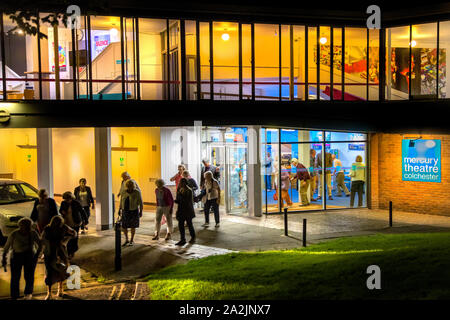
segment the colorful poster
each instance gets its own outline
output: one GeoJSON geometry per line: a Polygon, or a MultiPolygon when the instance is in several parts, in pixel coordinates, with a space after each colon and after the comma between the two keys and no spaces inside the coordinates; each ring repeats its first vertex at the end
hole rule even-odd
{"type": "Polygon", "coordinates": [[[103,34],[99,35],[95,35],[94,38],[94,58],[100,54],[110,43],[110,35],[108,34],[103,34]]]}
{"type": "MultiPolygon", "coordinates": [[[[59,45],[58,48],[58,53],[59,57],[58,58],[59,62],[60,72],[64,72],[66,71],[67,63],[67,56],[66,51],[63,47],[59,45]]],[[[55,66],[56,65],[52,64],[52,72],[55,72],[55,66]]],[[[51,57],[51,61],[54,62],[53,55],[51,57]]],[[[54,43],[52,43],[52,47],[53,49],[54,47],[54,43]]],[[[52,53],[54,52],[52,48],[52,52],[52,53]]]]}
{"type": "Polygon", "coordinates": [[[441,140],[436,140],[406,139],[402,141],[402,181],[440,182],[441,182],[441,140]]]}

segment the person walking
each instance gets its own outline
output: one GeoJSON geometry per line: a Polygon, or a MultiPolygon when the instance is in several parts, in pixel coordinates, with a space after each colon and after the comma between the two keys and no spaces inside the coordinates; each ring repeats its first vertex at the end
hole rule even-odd
{"type": "Polygon", "coordinates": [[[135,229],[139,227],[139,220],[142,216],[143,208],[143,202],[141,192],[136,189],[136,186],[133,180],[130,179],[126,181],[126,185],[127,189],[122,195],[120,199],[120,211],[119,213],[121,217],[122,227],[125,237],[125,242],[122,246],[132,246],[134,243],[135,229]],[[128,239],[128,229],[131,229],[131,240],[128,239]]]}
{"type": "Polygon", "coordinates": [[[192,191],[194,196],[195,196],[195,194],[198,189],[198,185],[196,181],[191,176],[189,172],[190,171],[184,170],[182,174],[183,178],[184,178],[187,180],[187,184],[189,188],[191,188],[192,191]]]}
{"type": "Polygon", "coordinates": [[[183,164],[179,164],[181,165],[178,165],[178,172],[172,177],[170,179],[171,182],[175,181],[176,187],[176,191],[178,188],[179,182],[183,177],[183,173],[186,169],[184,165],[183,164]]]}
{"type": "Polygon", "coordinates": [[[45,283],[47,287],[47,295],[44,300],[50,300],[53,298],[52,293],[52,288],[53,284],[58,283],[58,287],[57,296],[63,297],[64,293],[63,288],[63,281],[67,279],[70,275],[67,271],[69,265],[69,261],[67,251],[65,244],[70,239],[77,237],[77,232],[64,223],[64,218],[59,215],[52,218],[49,225],[46,226],[42,235],[42,246],[44,249],[44,261],[46,272],[45,283]]]}
{"type": "Polygon", "coordinates": [[[30,300],[32,296],[34,284],[34,274],[39,252],[41,248],[41,241],[38,233],[32,226],[33,223],[31,219],[27,218],[21,218],[18,223],[19,228],[13,231],[9,236],[3,250],[2,265],[5,269],[7,264],[7,254],[11,249],[12,253],[10,264],[11,271],[10,290],[11,299],[15,300],[19,298],[20,294],[20,282],[22,267],[24,271],[25,287],[24,294],[26,300],[30,300]]]}
{"type": "Polygon", "coordinates": [[[345,175],[341,160],[339,159],[335,156],[333,160],[333,166],[335,169],[335,173],[336,179],[335,177],[337,193],[336,196],[341,197],[342,195],[342,190],[348,198],[350,195],[350,193],[348,189],[345,184],[345,175]]]}
{"type": "Polygon", "coordinates": [[[89,219],[90,215],[90,209],[92,204],[92,210],[95,210],[95,205],[91,189],[90,187],[86,185],[87,182],[85,178],[81,178],[79,181],[79,186],[75,188],[74,193],[76,200],[80,202],[82,207],[83,207],[85,213],[86,219],[82,224],[81,227],[81,234],[85,234],[85,230],[88,230],[89,219]]]}
{"type": "Polygon", "coordinates": [[[63,202],[61,203],[60,212],[64,220],[65,224],[75,231],[76,235],[68,241],[67,246],[67,250],[69,259],[72,259],[75,253],[78,249],[78,236],[79,230],[81,225],[86,219],[85,213],[79,201],[76,200],[74,195],[69,191],[68,191],[63,194],[63,202]]]}
{"type": "Polygon", "coordinates": [[[118,195],[117,193],[117,197],[119,197],[124,193],[125,193],[127,189],[126,186],[126,182],[129,180],[133,181],[135,184],[136,188],[140,193],[141,191],[141,190],[139,186],[135,180],[131,178],[130,174],[126,171],[121,174],[122,180],[120,189],[118,195]]]}
{"type": "Polygon", "coordinates": [[[167,231],[166,235],[165,240],[171,239],[171,235],[173,230],[173,222],[172,217],[174,202],[172,194],[170,190],[166,187],[163,179],[157,179],[155,183],[157,188],[156,187],[155,191],[157,202],[156,214],[155,229],[155,235],[151,240],[158,240],[159,238],[162,217],[164,216],[166,219],[167,227],[167,231]]]}
{"type": "Polygon", "coordinates": [[[310,183],[310,176],[308,170],[303,164],[299,163],[298,159],[294,158],[291,160],[291,164],[296,167],[296,177],[299,184],[299,191],[302,203],[301,206],[306,206],[310,205],[307,194],[310,183]]]}
{"type": "Polygon", "coordinates": [[[48,225],[52,217],[58,215],[58,211],[56,203],[54,199],[49,197],[47,191],[44,189],[40,189],[38,193],[39,198],[35,200],[33,208],[30,217],[33,222],[36,223],[39,234],[43,234],[42,233],[46,225],[48,225]]]}
{"type": "Polygon", "coordinates": [[[205,200],[204,212],[205,218],[205,223],[203,224],[204,228],[209,226],[209,217],[210,209],[212,208],[214,213],[215,223],[216,228],[220,226],[220,216],[219,212],[220,196],[220,188],[219,184],[217,180],[213,178],[213,173],[210,171],[206,171],[204,174],[205,184],[204,182],[205,200]]]}
{"type": "Polygon", "coordinates": [[[196,238],[195,231],[193,225],[192,220],[195,216],[195,212],[193,204],[193,193],[191,189],[188,185],[188,181],[186,178],[182,178],[179,184],[179,188],[177,189],[177,193],[175,203],[178,203],[176,214],[176,218],[178,221],[178,225],[180,233],[180,241],[176,243],[177,247],[186,244],[185,233],[185,222],[187,224],[191,238],[189,243],[194,243],[196,238]]]}
{"type": "Polygon", "coordinates": [[[354,206],[354,201],[355,193],[358,193],[358,207],[361,207],[363,203],[363,196],[365,179],[366,175],[366,171],[365,164],[362,162],[363,160],[362,156],[358,155],[355,160],[350,171],[351,183],[350,208],[354,206]]]}
{"type": "Polygon", "coordinates": [[[316,162],[316,166],[319,170],[319,186],[320,184],[318,199],[321,199],[323,191],[323,185],[326,184],[327,191],[329,200],[333,200],[332,196],[331,175],[331,168],[333,167],[332,158],[331,154],[329,152],[325,152],[325,182],[323,181],[322,158],[322,152],[317,153],[316,162]]]}
{"type": "MultiPolygon", "coordinates": [[[[288,208],[292,206],[293,204],[290,197],[289,193],[290,185],[290,169],[287,164],[283,164],[285,165],[282,165],[281,176],[281,196],[282,200],[281,201],[281,206],[283,209],[284,205],[285,201],[288,208]]],[[[278,195],[274,198],[278,199],[278,195]]],[[[276,187],[276,192],[278,192],[277,188],[276,187]]]]}
{"type": "Polygon", "coordinates": [[[205,176],[204,174],[209,171],[210,172],[213,174],[213,178],[216,180],[219,180],[220,176],[220,168],[213,165],[209,163],[209,160],[205,159],[202,160],[203,167],[202,165],[201,171],[200,186],[202,189],[205,182],[205,176]]]}

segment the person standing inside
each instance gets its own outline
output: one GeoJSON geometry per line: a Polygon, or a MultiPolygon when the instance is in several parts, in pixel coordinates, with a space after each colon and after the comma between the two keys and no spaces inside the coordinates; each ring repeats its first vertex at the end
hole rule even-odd
{"type": "Polygon", "coordinates": [[[74,193],[76,200],[80,202],[84,210],[86,218],[86,220],[82,222],[81,229],[81,233],[84,234],[85,230],[89,230],[87,226],[89,222],[91,204],[92,206],[92,210],[95,210],[95,205],[91,189],[89,186],[85,186],[87,182],[85,178],[81,178],[79,181],[79,186],[75,188],[74,193]]]}
{"type": "Polygon", "coordinates": [[[126,191],[122,195],[120,199],[120,212],[122,225],[122,229],[124,233],[125,237],[125,242],[122,246],[132,246],[134,243],[135,229],[139,227],[139,220],[142,216],[143,208],[143,202],[141,192],[137,190],[135,184],[133,180],[129,179],[126,183],[126,191]],[[129,242],[128,235],[128,229],[131,229],[131,238],[129,242]]]}
{"type": "Polygon", "coordinates": [[[351,195],[348,189],[345,184],[345,175],[341,160],[339,159],[335,156],[333,160],[333,166],[335,169],[336,182],[337,194],[336,196],[341,197],[342,195],[342,191],[345,191],[344,192],[347,197],[351,195]]]}
{"type": "Polygon", "coordinates": [[[172,194],[170,190],[166,187],[163,179],[157,179],[155,183],[157,188],[156,187],[155,191],[157,202],[155,228],[155,235],[151,240],[158,240],[160,232],[162,216],[166,217],[167,227],[167,231],[166,235],[165,240],[171,239],[171,235],[173,230],[173,222],[172,218],[174,202],[172,194]]]}
{"type": "Polygon", "coordinates": [[[277,180],[278,182],[279,166],[278,155],[275,155],[272,167],[272,189],[275,190],[276,190],[277,180]]]}
{"type": "Polygon", "coordinates": [[[362,162],[363,160],[362,156],[358,155],[355,160],[350,171],[351,183],[350,208],[354,206],[354,201],[355,193],[358,193],[358,207],[361,207],[363,204],[363,198],[364,186],[366,175],[366,171],[365,164],[362,162]]]}
{"type": "Polygon", "coordinates": [[[205,227],[209,226],[209,217],[210,209],[212,208],[214,213],[215,221],[215,226],[216,228],[220,226],[220,216],[219,212],[220,196],[220,188],[219,184],[217,180],[213,178],[213,173],[210,171],[206,171],[204,174],[205,183],[204,184],[204,188],[206,201],[204,206],[205,222],[203,226],[205,227]]]}
{"type": "Polygon", "coordinates": [[[56,203],[54,199],[49,197],[45,189],[40,189],[38,193],[39,198],[35,200],[32,212],[30,217],[33,222],[36,223],[39,234],[43,234],[42,233],[46,225],[48,225],[52,217],[58,215],[58,211],[56,203]]]}
{"type": "Polygon", "coordinates": [[[73,194],[69,190],[63,194],[63,202],[61,203],[60,212],[64,220],[65,224],[75,231],[76,235],[72,238],[71,238],[67,244],[67,250],[69,259],[72,259],[75,253],[78,249],[78,235],[80,227],[82,223],[86,218],[83,208],[80,203],[80,202],[76,200],[73,194]]]}
{"type": "Polygon", "coordinates": [[[319,181],[320,179],[319,185],[320,183],[319,194],[318,199],[321,199],[323,191],[323,187],[324,183],[325,183],[327,187],[327,191],[329,200],[333,200],[332,196],[331,177],[331,168],[333,167],[332,158],[331,154],[329,152],[325,152],[325,182],[323,182],[322,163],[322,152],[317,153],[316,162],[316,167],[318,168],[319,172],[319,181]]]}
{"type": "Polygon", "coordinates": [[[185,233],[185,221],[188,226],[191,238],[189,243],[194,243],[196,238],[195,231],[193,225],[192,220],[195,216],[195,212],[193,204],[193,193],[191,189],[188,185],[188,181],[185,177],[180,180],[175,202],[179,205],[177,207],[176,218],[178,221],[178,225],[180,233],[180,241],[176,243],[177,247],[186,244],[185,233]]]}
{"type": "Polygon", "coordinates": [[[183,178],[183,173],[186,169],[184,165],[183,164],[179,164],[181,165],[178,165],[178,172],[172,177],[170,179],[171,182],[175,181],[176,186],[176,190],[177,190],[179,185],[179,181],[183,178]]]}
{"type": "Polygon", "coordinates": [[[272,180],[273,164],[273,160],[270,152],[267,152],[265,159],[264,168],[265,166],[265,189],[268,190],[272,190],[272,180]]]}
{"type": "Polygon", "coordinates": [[[58,282],[58,289],[57,296],[61,297],[64,295],[63,288],[63,281],[67,279],[70,275],[67,271],[69,263],[67,255],[67,250],[64,243],[69,239],[71,239],[77,236],[77,232],[64,223],[64,219],[59,215],[52,218],[49,225],[46,226],[42,235],[42,243],[44,250],[44,261],[46,272],[45,283],[47,286],[47,295],[44,300],[52,300],[52,285],[58,282]]]}
{"type": "Polygon", "coordinates": [[[306,206],[310,205],[310,203],[308,199],[308,190],[310,183],[310,176],[307,168],[302,164],[295,158],[291,159],[291,164],[296,167],[296,176],[297,180],[299,183],[299,190],[302,204],[300,205],[302,206],[306,206]]]}
{"type": "Polygon", "coordinates": [[[313,197],[317,189],[318,183],[318,177],[316,167],[316,160],[315,162],[316,154],[316,150],[314,149],[310,149],[310,168],[309,173],[311,178],[310,181],[310,201],[317,201],[317,199],[313,197]]]}
{"type": "Polygon", "coordinates": [[[25,289],[24,291],[25,299],[30,300],[32,296],[34,284],[34,274],[39,252],[41,248],[41,242],[38,232],[32,228],[33,221],[28,218],[21,218],[18,223],[19,228],[13,231],[9,236],[3,250],[2,265],[5,268],[7,264],[7,255],[10,250],[12,251],[12,255],[10,263],[11,270],[10,291],[11,298],[14,300],[18,299],[20,295],[20,281],[22,269],[24,269],[25,289]]]}

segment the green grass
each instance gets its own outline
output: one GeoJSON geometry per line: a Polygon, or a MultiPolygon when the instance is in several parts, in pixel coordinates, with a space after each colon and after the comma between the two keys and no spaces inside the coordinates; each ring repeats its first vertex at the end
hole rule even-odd
{"type": "Polygon", "coordinates": [[[430,233],[428,234],[407,234],[381,235],[342,238],[299,249],[291,250],[235,253],[190,261],[188,264],[169,267],[147,277],[152,299],[331,299],[450,299],[450,233],[430,233]],[[369,276],[366,272],[367,266],[377,264],[381,269],[381,290],[367,290],[366,281],[369,276]]]}

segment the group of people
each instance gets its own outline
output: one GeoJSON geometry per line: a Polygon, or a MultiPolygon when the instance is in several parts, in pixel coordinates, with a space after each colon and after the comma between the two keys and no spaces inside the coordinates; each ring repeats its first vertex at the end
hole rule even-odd
{"type": "Polygon", "coordinates": [[[47,287],[47,293],[46,300],[53,298],[52,291],[52,286],[58,282],[57,296],[62,297],[64,293],[63,288],[63,282],[71,275],[66,271],[78,248],[78,236],[81,227],[83,234],[88,227],[90,212],[90,208],[94,209],[95,205],[91,190],[86,184],[86,179],[82,178],[79,182],[80,184],[73,193],[67,190],[62,196],[63,200],[59,209],[54,199],[50,197],[45,189],[39,190],[38,197],[35,201],[30,218],[23,218],[19,220],[17,229],[10,234],[3,250],[2,266],[6,268],[8,252],[12,251],[10,264],[11,272],[10,290],[12,299],[17,299],[20,295],[19,286],[22,269],[24,270],[24,277],[26,285],[24,291],[25,299],[32,299],[35,269],[42,252],[46,272],[45,283],[47,287]]]}
{"type": "MultiPolygon", "coordinates": [[[[300,194],[301,206],[309,206],[311,202],[320,200],[323,192],[323,184],[326,184],[327,188],[328,199],[333,201],[332,192],[332,176],[333,174],[338,198],[341,196],[343,191],[347,197],[350,197],[350,206],[354,207],[354,199],[357,192],[358,196],[358,206],[361,207],[363,203],[363,199],[364,185],[366,177],[365,166],[363,162],[362,156],[358,155],[350,170],[351,185],[350,192],[345,184],[345,172],[341,160],[336,157],[336,155],[326,152],[324,156],[325,164],[324,170],[322,170],[322,152],[316,154],[316,150],[310,149],[310,167],[306,168],[298,159],[292,158],[289,163],[285,163],[281,165],[281,173],[280,177],[281,183],[281,203],[283,208],[285,203],[288,207],[293,205],[289,193],[291,186],[298,184],[298,189],[300,194]],[[294,166],[297,172],[292,176],[291,170],[294,166]],[[313,197],[318,190],[318,198],[313,197]],[[308,189],[310,194],[308,199],[308,189]],[[326,176],[322,177],[323,173],[326,176]]],[[[266,171],[265,181],[267,189],[271,185],[273,180],[271,175],[266,171]]],[[[278,200],[278,192],[277,183],[275,180],[275,189],[274,200],[278,200]]],[[[265,165],[268,169],[269,161],[273,161],[268,152],[265,165]]]]}
{"type": "MultiPolygon", "coordinates": [[[[165,240],[171,240],[173,232],[173,211],[176,203],[176,210],[175,217],[177,220],[180,233],[180,240],[175,244],[181,246],[186,244],[185,231],[185,223],[188,227],[191,238],[189,242],[194,244],[196,237],[195,231],[192,220],[195,216],[195,211],[194,204],[197,202],[202,202],[204,212],[205,222],[202,226],[209,227],[209,216],[212,209],[215,220],[215,227],[220,227],[220,221],[219,207],[220,201],[220,186],[217,179],[221,176],[218,168],[211,165],[207,159],[203,160],[200,188],[195,180],[181,163],[178,167],[178,172],[169,180],[175,182],[176,194],[174,199],[171,191],[165,184],[164,179],[157,179],[155,182],[156,187],[155,191],[156,201],[155,232],[152,240],[159,240],[160,236],[161,226],[164,222],[167,226],[167,231],[165,236],[165,240]]],[[[117,196],[120,198],[119,213],[121,220],[122,229],[125,236],[125,241],[122,246],[132,246],[134,243],[135,229],[139,227],[139,223],[143,210],[143,203],[141,190],[135,180],[133,180],[127,171],[122,174],[122,181],[120,190],[117,196]],[[130,238],[128,235],[130,229],[130,238]]]]}

